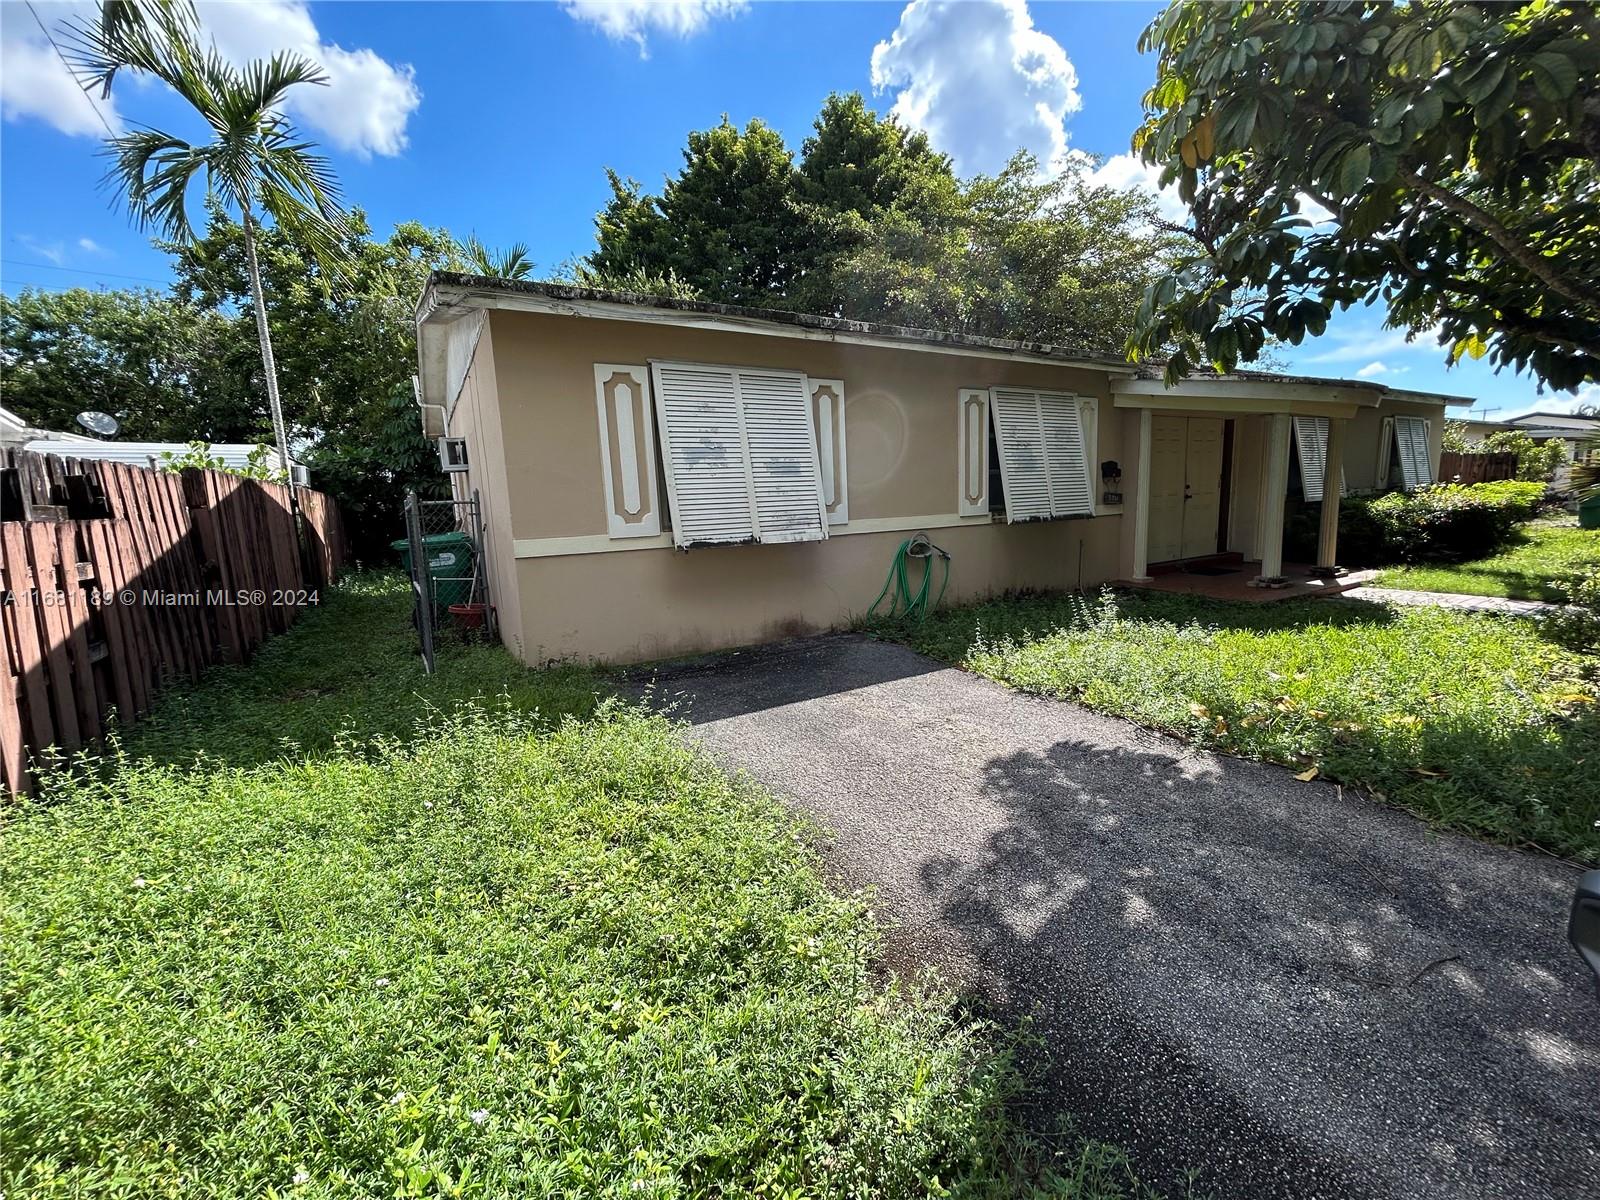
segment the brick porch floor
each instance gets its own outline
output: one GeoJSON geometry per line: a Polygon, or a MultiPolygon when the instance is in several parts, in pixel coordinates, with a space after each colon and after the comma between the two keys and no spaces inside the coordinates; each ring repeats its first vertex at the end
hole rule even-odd
{"type": "Polygon", "coordinates": [[[1118,586],[1236,601],[1267,603],[1302,597],[1338,594],[1369,582],[1378,573],[1374,571],[1355,571],[1331,580],[1322,579],[1311,575],[1312,567],[1304,564],[1284,564],[1284,575],[1289,584],[1278,588],[1260,588],[1248,586],[1259,570],[1259,564],[1243,562],[1235,555],[1177,565],[1162,564],[1151,567],[1153,579],[1145,582],[1117,581],[1118,586]],[[1227,569],[1228,574],[1194,574],[1188,568],[1200,566],[1227,569]]]}

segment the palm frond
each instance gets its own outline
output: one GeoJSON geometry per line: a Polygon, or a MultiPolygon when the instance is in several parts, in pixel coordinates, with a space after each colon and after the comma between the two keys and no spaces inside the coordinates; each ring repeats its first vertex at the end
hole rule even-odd
{"type": "Polygon", "coordinates": [[[461,255],[466,265],[477,274],[500,279],[524,279],[532,276],[535,265],[525,243],[516,243],[504,251],[493,251],[474,235],[470,234],[464,243],[460,244],[461,255]]]}
{"type": "Polygon", "coordinates": [[[141,229],[153,227],[169,240],[185,242],[193,237],[186,211],[187,189],[198,173],[207,170],[208,164],[205,153],[183,140],[156,130],[140,130],[112,138],[103,152],[113,160],[105,181],[126,195],[131,213],[141,229]]]}
{"type": "Polygon", "coordinates": [[[96,19],[74,18],[63,23],[63,55],[81,86],[87,91],[99,88],[102,100],[109,97],[116,72],[127,68],[148,73],[177,88],[199,46],[199,22],[191,0],[103,0],[96,19]]]}

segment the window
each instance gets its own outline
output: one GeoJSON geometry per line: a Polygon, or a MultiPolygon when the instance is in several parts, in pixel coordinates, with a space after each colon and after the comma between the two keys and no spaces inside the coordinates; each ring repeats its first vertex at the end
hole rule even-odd
{"type": "Polygon", "coordinates": [[[1094,401],[1068,394],[998,386],[990,390],[990,408],[1001,472],[1007,522],[1094,515],[1091,471],[1094,401]]]}
{"type": "Polygon", "coordinates": [[[1394,451],[1404,489],[1409,490],[1434,482],[1429,449],[1429,424],[1425,419],[1408,416],[1393,417],[1394,451]]]}
{"type": "MultiPolygon", "coordinates": [[[[1295,416],[1292,420],[1303,498],[1307,501],[1321,501],[1323,497],[1330,424],[1328,418],[1295,416]]],[[[1341,464],[1340,495],[1348,492],[1341,464]]]]}
{"type": "Polygon", "coordinates": [[[805,376],[797,372],[658,362],[651,367],[674,540],[680,548],[703,544],[821,540],[827,536],[827,517],[812,408],[814,399],[805,376]]]}

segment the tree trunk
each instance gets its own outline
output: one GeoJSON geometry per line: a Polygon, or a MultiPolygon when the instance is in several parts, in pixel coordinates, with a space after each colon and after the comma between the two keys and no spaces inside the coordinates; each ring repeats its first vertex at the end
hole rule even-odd
{"type": "Polygon", "coordinates": [[[286,428],[279,392],[275,359],[272,346],[263,288],[254,237],[255,225],[249,208],[242,208],[242,222],[255,315],[274,436],[282,467],[287,474],[287,482],[292,494],[295,485],[289,452],[286,428]]]}

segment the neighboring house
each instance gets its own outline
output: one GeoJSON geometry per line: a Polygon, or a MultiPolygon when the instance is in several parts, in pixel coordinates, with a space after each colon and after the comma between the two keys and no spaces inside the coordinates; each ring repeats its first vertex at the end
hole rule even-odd
{"type": "MultiPolygon", "coordinates": [[[[22,449],[83,459],[119,462],[161,470],[170,457],[182,458],[192,449],[188,443],[114,441],[68,436],[72,444],[67,446],[56,434],[25,443],[22,449]]],[[[249,466],[251,457],[258,449],[256,444],[221,444],[210,444],[206,452],[210,457],[221,461],[226,469],[241,470],[249,466]]],[[[282,459],[276,449],[268,448],[263,461],[266,468],[275,475],[282,470],[282,459]]],[[[303,485],[309,485],[309,472],[302,464],[294,463],[295,481],[303,485]]]]}
{"type": "MultiPolygon", "coordinates": [[[[58,443],[93,443],[96,439],[77,434],[51,431],[30,426],[22,417],[8,409],[0,407],[0,449],[23,449],[31,442],[47,440],[58,443]]],[[[71,453],[64,448],[52,447],[56,452],[71,453]]]]}
{"type": "Polygon", "coordinates": [[[1583,457],[1585,443],[1600,432],[1600,417],[1537,411],[1506,419],[1505,427],[1524,431],[1537,442],[1556,440],[1562,441],[1568,461],[1577,461],[1583,457]]]}
{"type": "MultiPolygon", "coordinates": [[[[478,492],[486,525],[485,566],[505,642],[528,663],[566,657],[636,661],[765,641],[845,624],[872,604],[901,541],[924,530],[953,557],[947,601],[963,601],[1012,589],[1073,587],[1147,578],[1151,564],[1235,552],[1258,564],[1263,582],[1281,578],[1285,507],[1323,499],[1322,476],[1339,475],[1350,492],[1431,482],[1437,467],[1445,406],[1470,400],[1397,390],[1369,381],[1330,381],[1258,374],[1192,379],[1170,389],[1124,362],[1051,346],[438,272],[419,302],[419,400],[426,434],[461,439],[447,448],[466,458],[457,493],[478,492]]],[[[1321,564],[1336,562],[1338,497],[1322,504],[1321,564]]]]}

